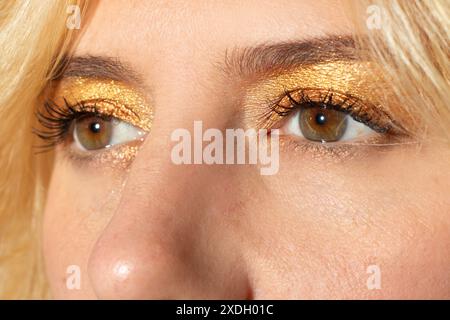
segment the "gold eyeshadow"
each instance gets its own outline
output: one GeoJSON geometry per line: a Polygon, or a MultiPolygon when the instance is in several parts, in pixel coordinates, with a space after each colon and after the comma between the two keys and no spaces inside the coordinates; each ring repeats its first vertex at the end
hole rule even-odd
{"type": "MultiPolygon", "coordinates": [[[[304,65],[295,69],[280,72],[246,85],[243,103],[245,127],[254,127],[275,128],[277,123],[284,117],[272,111],[262,124],[260,116],[268,113],[275,104],[287,107],[290,102],[285,93],[291,91],[294,98],[298,92],[306,93],[310,99],[320,99],[325,92],[333,92],[333,101],[340,105],[340,109],[356,109],[360,112],[367,114],[378,122],[381,127],[388,125],[393,119],[383,102],[390,96],[389,90],[383,90],[383,81],[379,71],[370,62],[358,61],[330,61],[316,64],[304,65]],[[345,104],[349,95],[354,99],[351,104],[345,104]]],[[[65,99],[68,105],[81,112],[91,112],[102,115],[114,117],[122,121],[127,122],[148,132],[151,128],[153,119],[153,109],[148,103],[144,95],[139,90],[119,81],[91,78],[71,77],[63,80],[56,89],[55,93],[56,99],[65,99]]],[[[75,159],[86,159],[91,163],[100,166],[117,166],[122,168],[128,166],[134,158],[142,140],[90,152],[86,152],[69,148],[69,156],[75,159]]],[[[316,150],[323,150],[322,146],[316,146],[316,150]]],[[[335,148],[330,145],[330,151],[335,148]]]]}
{"type": "Polygon", "coordinates": [[[57,91],[57,96],[66,99],[69,104],[73,106],[76,111],[77,103],[83,103],[83,111],[92,111],[106,116],[110,116],[129,123],[146,131],[150,131],[153,119],[153,110],[150,105],[146,102],[145,96],[137,90],[123,83],[113,80],[108,80],[78,77],[65,79],[61,84],[57,91]]]}
{"type": "MultiPolygon", "coordinates": [[[[121,121],[126,122],[143,130],[149,132],[152,126],[153,116],[153,109],[149,104],[145,96],[138,90],[124,83],[112,80],[76,77],[74,78],[67,78],[60,82],[54,89],[53,95],[60,105],[67,105],[79,112],[90,112],[104,116],[113,117],[121,121]]],[[[81,161],[85,160],[95,167],[103,167],[126,168],[132,162],[136,155],[143,138],[131,142],[89,152],[77,150],[73,145],[69,146],[65,146],[69,158],[81,161]]]]}
{"type": "Polygon", "coordinates": [[[73,148],[70,149],[68,153],[66,153],[69,159],[80,161],[86,160],[88,164],[97,168],[106,168],[111,167],[117,169],[127,169],[134,159],[139,149],[140,145],[142,141],[134,141],[130,143],[118,145],[111,148],[105,148],[105,149],[88,152],[82,152],[73,148]]]}
{"type": "MultiPolygon", "coordinates": [[[[285,104],[287,99],[284,93],[291,92],[295,96],[295,90],[300,89],[307,90],[309,96],[314,98],[314,95],[320,96],[325,92],[333,92],[335,98],[340,99],[344,101],[346,95],[351,95],[354,100],[358,102],[360,108],[371,108],[374,113],[383,113],[387,115],[390,111],[385,107],[381,107],[382,103],[388,95],[388,91],[382,91],[383,82],[381,75],[377,70],[370,62],[352,61],[338,61],[334,62],[328,62],[311,65],[305,65],[292,71],[287,71],[278,75],[274,75],[266,79],[261,80],[248,87],[245,94],[245,117],[246,121],[255,121],[254,115],[259,115],[264,114],[268,104],[278,103],[285,104]]],[[[276,115],[270,117],[271,123],[261,124],[264,126],[271,126],[276,119],[276,115]]],[[[383,121],[390,121],[388,118],[383,121]]]]}

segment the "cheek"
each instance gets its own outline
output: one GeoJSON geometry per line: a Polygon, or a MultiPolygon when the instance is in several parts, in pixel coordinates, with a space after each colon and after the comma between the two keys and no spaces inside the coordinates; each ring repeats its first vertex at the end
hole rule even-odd
{"type": "Polygon", "coordinates": [[[245,236],[247,243],[243,244],[251,257],[254,279],[262,298],[342,298],[381,297],[404,298],[449,296],[448,266],[450,262],[450,208],[448,198],[444,191],[450,189],[450,176],[443,175],[444,169],[449,166],[431,157],[418,157],[414,160],[401,153],[388,153],[359,164],[352,161],[340,163],[307,162],[300,158],[293,162],[286,158],[281,164],[279,175],[269,178],[266,191],[267,199],[254,204],[255,209],[247,224],[254,226],[245,236]],[[375,267],[381,272],[381,289],[368,289],[368,283],[375,267]]]}
{"type": "MultiPolygon", "coordinates": [[[[166,188],[192,184],[191,180],[183,183],[176,175],[164,189],[164,195],[173,200],[173,195],[190,195],[181,209],[185,215],[196,205],[191,199],[210,199],[194,212],[205,212],[211,223],[202,225],[205,232],[202,237],[216,239],[210,243],[221,244],[213,253],[224,252],[223,248],[231,247],[233,253],[240,252],[257,298],[404,298],[449,296],[448,266],[450,262],[450,206],[444,190],[449,190],[450,176],[442,174],[448,165],[431,158],[416,157],[413,162],[406,154],[390,153],[380,157],[369,158],[362,162],[351,161],[338,163],[318,161],[306,161],[301,157],[280,159],[280,172],[273,176],[250,175],[248,171],[239,171],[233,181],[228,174],[218,180],[216,167],[198,183],[207,187],[201,197],[198,191],[192,194],[178,190],[168,193],[166,188]],[[380,272],[381,289],[370,290],[367,284],[374,272],[380,272]],[[217,184],[208,185],[212,181],[221,181],[217,184]]],[[[53,176],[44,220],[44,248],[48,274],[54,296],[58,298],[95,298],[88,276],[88,263],[98,239],[105,234],[106,226],[117,209],[124,177],[110,172],[101,172],[78,168],[58,160],[53,176]],[[68,266],[79,266],[81,278],[81,290],[70,290],[66,285],[68,266]]],[[[217,265],[224,266],[229,257],[220,255],[217,259],[217,265]]],[[[113,246],[110,251],[116,254],[117,248],[113,246]]],[[[159,227],[154,232],[166,232],[159,227]]],[[[127,240],[130,236],[121,232],[127,240]]],[[[202,256],[208,252],[202,249],[202,256]]]]}
{"type": "Polygon", "coordinates": [[[93,293],[88,280],[87,266],[91,250],[100,235],[111,217],[119,199],[120,190],[123,178],[110,173],[101,173],[74,166],[62,160],[57,161],[53,172],[44,216],[43,233],[43,247],[47,272],[52,292],[55,298],[82,298],[93,297],[93,293]],[[77,273],[74,268],[80,271],[80,289],[74,289],[67,285],[67,281],[77,273]]]}

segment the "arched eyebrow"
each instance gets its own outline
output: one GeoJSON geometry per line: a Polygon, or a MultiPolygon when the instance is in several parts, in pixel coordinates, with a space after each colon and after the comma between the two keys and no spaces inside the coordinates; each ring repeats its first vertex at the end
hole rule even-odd
{"type": "Polygon", "coordinates": [[[89,55],[84,55],[82,56],[76,56],[72,57],[66,56],[61,60],[56,69],[55,75],[52,80],[60,80],[64,78],[82,77],[89,78],[95,78],[109,80],[113,80],[135,85],[143,86],[143,75],[140,74],[127,63],[116,57],[99,56],[89,55]]]}
{"type": "MultiPolygon", "coordinates": [[[[301,66],[334,61],[356,60],[360,58],[355,47],[355,42],[351,36],[333,36],[328,37],[297,41],[269,44],[264,44],[253,47],[237,48],[226,50],[224,60],[215,63],[226,75],[244,78],[267,75],[279,71],[284,71],[301,66]]],[[[115,80],[144,87],[144,76],[131,67],[127,63],[116,57],[87,55],[85,56],[65,57],[58,66],[55,80],[70,77],[85,77],[115,80]]]]}
{"type": "Polygon", "coordinates": [[[361,50],[357,50],[353,37],[349,36],[329,36],[331,37],[317,38],[304,41],[299,41],[259,45],[254,47],[236,48],[226,51],[225,56],[225,62],[218,66],[228,75],[237,75],[242,78],[265,75],[300,67],[315,64],[336,61],[351,61],[360,60],[363,55],[361,50]]]}

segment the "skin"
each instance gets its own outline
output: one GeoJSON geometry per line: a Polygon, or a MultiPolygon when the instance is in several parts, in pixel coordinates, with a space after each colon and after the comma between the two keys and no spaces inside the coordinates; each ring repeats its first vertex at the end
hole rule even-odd
{"type": "Polygon", "coordinates": [[[117,170],[106,165],[100,168],[70,160],[58,149],[47,201],[44,223],[44,254],[49,282],[54,297],[66,299],[91,298],[126,298],[149,299],[180,298],[268,299],[291,298],[310,299],[363,298],[450,298],[450,203],[446,192],[450,187],[449,157],[443,156],[443,146],[428,141],[420,147],[396,146],[385,149],[367,148],[358,156],[341,159],[281,146],[279,172],[272,176],[260,176],[258,166],[174,165],[169,157],[173,144],[169,137],[176,128],[192,129],[194,120],[202,120],[205,127],[221,129],[239,127],[233,117],[239,110],[239,104],[224,105],[223,100],[230,100],[234,94],[213,65],[227,48],[332,35],[348,34],[351,30],[341,5],[330,1],[246,1],[176,1],[134,1],[130,4],[112,0],[98,2],[83,27],[74,53],[119,57],[141,73],[155,110],[153,126],[129,170],[117,170]],[[82,288],[70,291],[66,286],[67,268],[70,264],[80,266],[82,288]],[[371,265],[376,265],[381,274],[381,288],[372,290],[366,285],[373,275],[371,265]]]}

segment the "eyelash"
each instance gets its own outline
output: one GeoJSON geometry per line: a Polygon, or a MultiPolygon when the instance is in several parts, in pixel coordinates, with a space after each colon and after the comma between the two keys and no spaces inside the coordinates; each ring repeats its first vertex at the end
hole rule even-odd
{"type": "Polygon", "coordinates": [[[264,127],[269,128],[274,128],[280,120],[284,119],[298,110],[308,108],[317,108],[330,109],[343,112],[349,115],[355,120],[368,126],[375,131],[382,134],[394,132],[398,126],[389,115],[375,106],[370,105],[363,103],[360,99],[355,97],[350,94],[346,94],[334,91],[330,89],[327,90],[315,88],[301,88],[303,89],[286,90],[282,96],[270,103],[270,108],[261,118],[264,127]],[[288,104],[283,106],[282,101],[287,100],[288,104]],[[294,99],[294,95],[299,97],[294,99]]]}
{"type": "MultiPolygon", "coordinates": [[[[304,88],[287,91],[269,104],[270,106],[260,119],[263,123],[263,127],[270,129],[276,128],[280,122],[298,110],[306,108],[325,108],[343,112],[349,115],[354,119],[368,126],[378,133],[387,135],[393,133],[400,133],[401,131],[389,115],[375,106],[371,106],[362,102],[361,100],[349,94],[345,94],[328,89],[328,90],[313,88],[304,88]]],[[[36,115],[38,122],[42,125],[43,130],[34,128],[33,132],[46,143],[37,147],[43,152],[47,151],[59,144],[64,142],[71,128],[73,121],[82,117],[89,116],[99,117],[105,119],[110,119],[111,117],[95,111],[96,110],[95,103],[78,102],[75,104],[71,104],[64,98],[64,106],[60,106],[51,100],[46,100],[42,107],[37,110],[36,115]]]]}
{"type": "Polygon", "coordinates": [[[38,147],[43,151],[47,151],[59,144],[64,142],[74,120],[87,116],[92,116],[99,117],[106,120],[112,118],[91,110],[95,110],[95,105],[87,104],[83,102],[78,102],[75,104],[71,104],[64,98],[64,107],[60,106],[51,100],[46,100],[42,106],[36,112],[36,117],[43,129],[38,129],[34,128],[33,131],[38,137],[45,141],[44,145],[38,147]]]}

